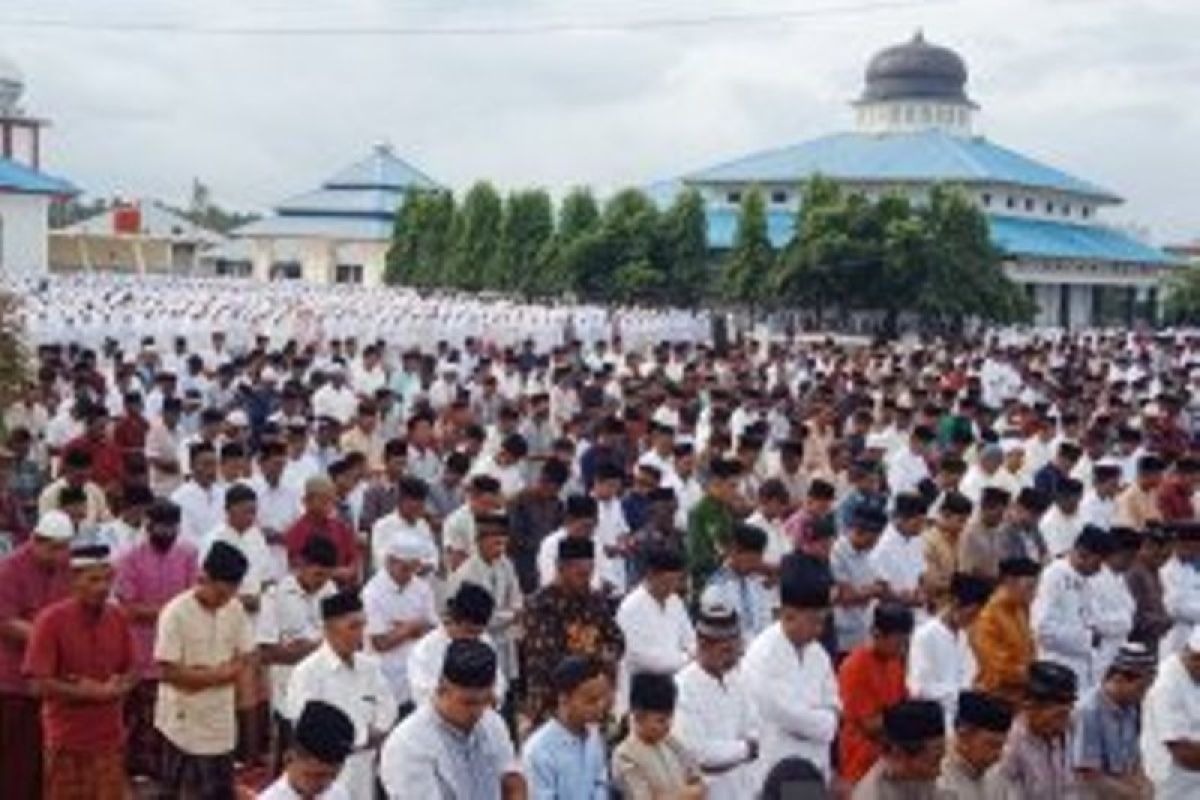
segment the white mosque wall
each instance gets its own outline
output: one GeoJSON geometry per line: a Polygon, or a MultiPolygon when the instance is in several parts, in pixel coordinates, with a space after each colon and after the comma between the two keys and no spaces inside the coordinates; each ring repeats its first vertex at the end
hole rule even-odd
{"type": "Polygon", "coordinates": [[[251,249],[252,274],[259,281],[280,280],[285,272],[293,278],[316,284],[357,283],[369,286],[382,286],[388,241],[346,241],[321,238],[276,238],[254,237],[251,249]]]}
{"type": "Polygon", "coordinates": [[[44,275],[48,270],[48,214],[50,198],[44,195],[5,193],[0,195],[0,272],[7,274],[44,275]]]}

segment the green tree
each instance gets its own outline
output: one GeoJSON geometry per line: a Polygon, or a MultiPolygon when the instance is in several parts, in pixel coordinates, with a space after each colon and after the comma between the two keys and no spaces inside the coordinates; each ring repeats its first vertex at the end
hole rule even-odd
{"type": "Polygon", "coordinates": [[[450,285],[469,290],[497,289],[503,281],[498,273],[500,262],[497,255],[503,216],[503,204],[500,196],[490,183],[483,181],[475,183],[465,196],[457,214],[455,236],[449,260],[450,285]]]}
{"type": "Polygon", "coordinates": [[[659,237],[666,269],[664,292],[666,302],[676,305],[694,305],[703,299],[708,279],[707,270],[709,259],[707,236],[707,221],[703,200],[699,192],[688,188],[677,196],[669,209],[661,215],[659,237]]]}
{"type": "Polygon", "coordinates": [[[443,190],[431,191],[411,191],[406,194],[398,210],[386,262],[385,283],[400,284],[421,287],[445,286],[455,207],[453,193],[443,190]]]}
{"type": "Polygon", "coordinates": [[[722,279],[722,296],[728,301],[754,306],[767,299],[769,293],[768,288],[774,280],[773,275],[776,259],[769,240],[765,202],[761,190],[754,186],[745,193],[742,199],[733,246],[726,257],[722,279]]]}
{"type": "Polygon", "coordinates": [[[1180,268],[1172,274],[1166,285],[1165,306],[1165,321],[1170,324],[1179,325],[1195,325],[1200,323],[1200,266],[1194,265],[1180,268]]]}
{"type": "Polygon", "coordinates": [[[796,218],[794,235],[779,257],[779,269],[774,272],[767,289],[784,302],[814,309],[819,317],[833,301],[837,291],[839,266],[847,259],[852,244],[849,237],[844,194],[838,184],[817,175],[804,187],[796,218]]]}
{"type": "Polygon", "coordinates": [[[592,192],[586,188],[578,187],[571,190],[564,198],[560,207],[556,235],[565,242],[569,242],[595,230],[600,223],[600,212],[598,204],[592,192]]]}
{"type": "Polygon", "coordinates": [[[924,210],[930,244],[926,267],[927,271],[914,307],[923,317],[946,329],[961,330],[965,321],[970,318],[997,323],[1027,322],[1034,313],[1033,305],[1021,289],[1003,272],[1003,255],[991,241],[987,218],[959,190],[934,186],[924,210]]]}
{"type": "Polygon", "coordinates": [[[572,264],[575,285],[585,298],[597,300],[619,300],[623,302],[654,302],[659,296],[665,281],[657,233],[659,212],[645,192],[635,189],[625,189],[615,195],[606,203],[598,232],[584,236],[580,241],[596,238],[574,252],[588,255],[587,262],[572,264]]]}
{"type": "Polygon", "coordinates": [[[540,285],[548,245],[554,235],[554,220],[553,207],[548,193],[540,189],[515,192],[509,195],[505,203],[500,239],[498,276],[502,279],[499,288],[530,294],[536,293],[540,285]]]}

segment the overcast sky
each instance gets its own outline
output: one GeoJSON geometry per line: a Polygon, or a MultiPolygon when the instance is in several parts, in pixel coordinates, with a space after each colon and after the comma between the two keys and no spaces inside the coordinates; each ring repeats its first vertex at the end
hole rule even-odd
{"type": "Polygon", "coordinates": [[[503,187],[644,184],[741,155],[851,127],[849,103],[859,91],[869,55],[924,28],[928,39],[958,49],[970,68],[969,93],[983,106],[980,129],[993,140],[1110,188],[1128,200],[1106,218],[1146,227],[1158,243],[1200,237],[1200,47],[1200,1],[1180,0],[942,0],[884,3],[865,0],[194,0],[5,0],[0,9],[0,51],[18,63],[27,77],[26,109],[52,119],[47,165],[91,193],[183,200],[193,176],[205,181],[224,205],[262,210],[284,196],[306,190],[383,139],[430,176],[457,188],[485,176],[503,187]],[[330,29],[393,30],[393,35],[246,35],[244,30],[330,29]],[[699,18],[774,12],[777,17],[698,25],[699,18]],[[174,32],[115,30],[130,25],[171,25],[174,32]]]}

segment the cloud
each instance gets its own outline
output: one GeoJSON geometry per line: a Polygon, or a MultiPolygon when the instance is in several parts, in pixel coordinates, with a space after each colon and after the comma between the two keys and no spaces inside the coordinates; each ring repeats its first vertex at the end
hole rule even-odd
{"type": "MultiPolygon", "coordinates": [[[[269,37],[102,33],[84,30],[9,28],[2,47],[27,73],[29,110],[54,119],[47,150],[50,166],[95,194],[117,191],[179,200],[194,176],[206,180],[225,204],[259,208],[308,187],[385,138],[422,170],[458,188],[484,176],[505,187],[638,184],[851,126],[849,103],[861,89],[862,72],[871,53],[924,27],[929,38],[960,50],[971,68],[970,91],[983,107],[982,127],[990,138],[1116,190],[1129,200],[1112,218],[1149,226],[1161,240],[1200,235],[1191,203],[1200,178],[1200,56],[1189,36],[1200,24],[1200,4],[1158,0],[961,0],[885,11],[704,27],[483,37],[269,37]]],[[[205,0],[117,0],[102,7],[74,0],[55,4],[57,19],[267,27],[506,26],[568,21],[599,22],[744,12],[748,5],[730,0],[390,0],[205,0]]],[[[9,0],[0,21],[49,15],[35,0],[9,0]]],[[[753,8],[812,9],[813,3],[778,1],[753,8]]],[[[826,0],[822,8],[859,6],[847,0],[826,0]]]]}

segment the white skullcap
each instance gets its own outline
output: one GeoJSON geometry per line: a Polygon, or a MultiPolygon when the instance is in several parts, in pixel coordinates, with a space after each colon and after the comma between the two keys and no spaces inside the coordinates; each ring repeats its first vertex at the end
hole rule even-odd
{"type": "Polygon", "coordinates": [[[226,420],[230,425],[241,427],[248,426],[249,422],[248,417],[244,411],[240,409],[236,409],[227,415],[226,420]]]}
{"type": "Polygon", "coordinates": [[[864,449],[887,450],[889,447],[889,441],[887,437],[881,434],[875,433],[871,433],[865,438],[864,449]]]}
{"type": "Polygon", "coordinates": [[[431,547],[428,541],[416,533],[406,531],[399,534],[387,547],[385,553],[389,557],[410,561],[426,561],[431,554],[431,547]]]}
{"type": "Polygon", "coordinates": [[[74,523],[65,512],[58,510],[51,510],[42,515],[35,528],[35,535],[47,539],[63,542],[71,540],[76,532],[74,523]]]}
{"type": "Polygon", "coordinates": [[[1003,439],[1000,444],[1005,456],[1016,451],[1023,451],[1026,449],[1024,444],[1025,443],[1018,439],[1003,439]]]}

